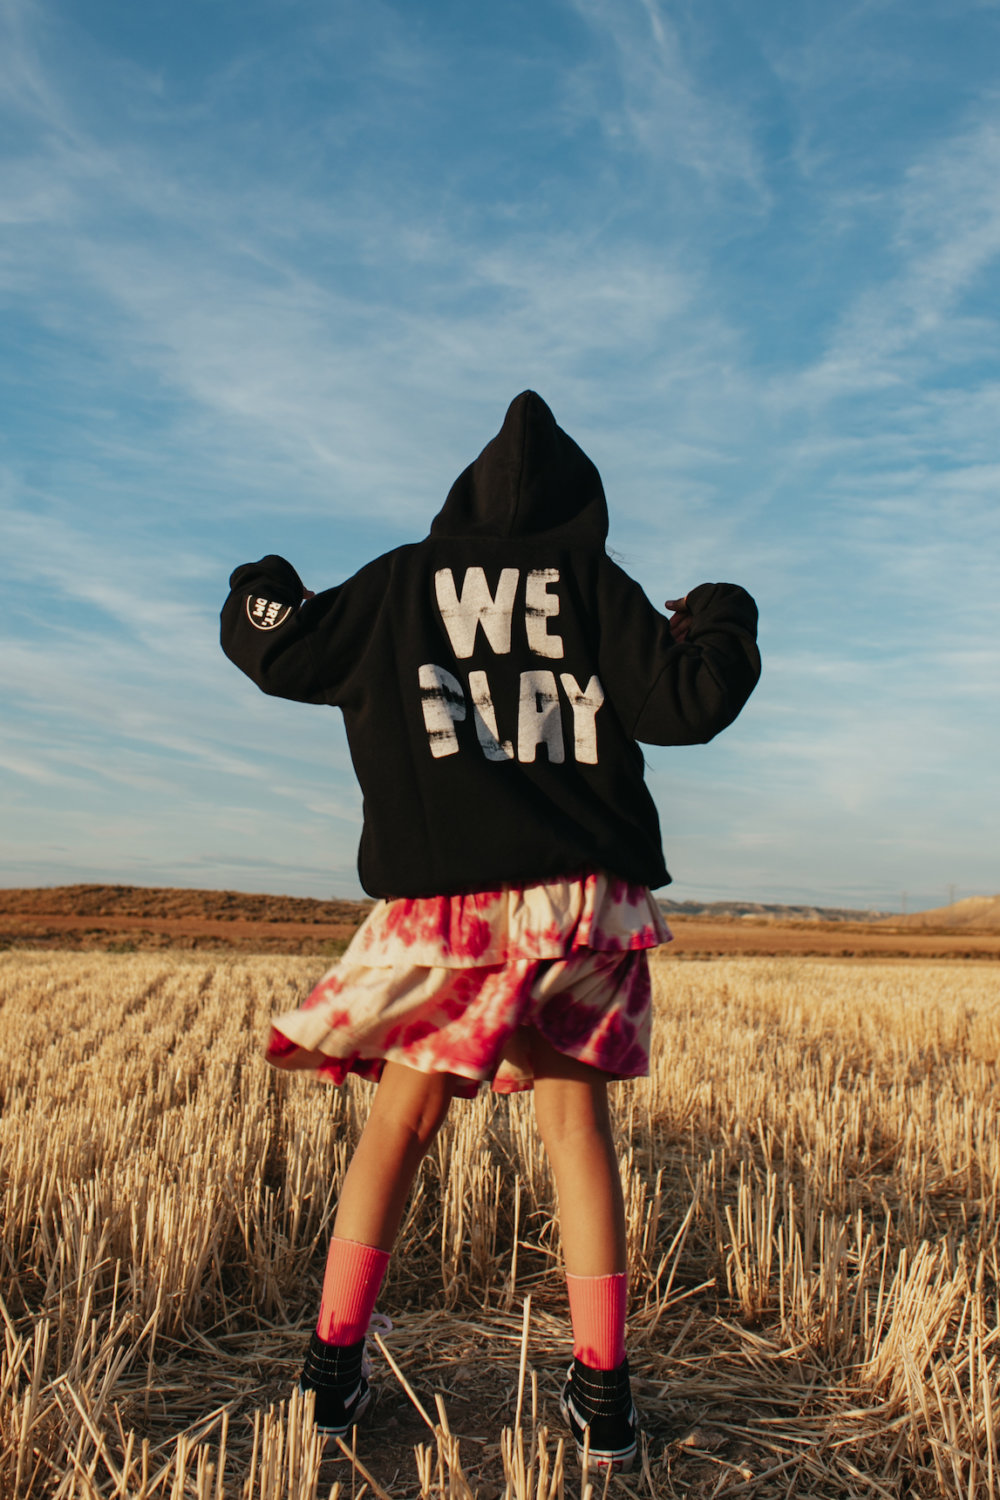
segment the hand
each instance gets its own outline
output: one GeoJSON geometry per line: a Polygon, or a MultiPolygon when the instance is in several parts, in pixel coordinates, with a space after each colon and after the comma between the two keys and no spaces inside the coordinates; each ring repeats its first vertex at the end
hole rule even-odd
{"type": "Polygon", "coordinates": [[[668,623],[675,642],[682,643],[687,639],[690,631],[692,617],[687,607],[687,595],[681,598],[665,601],[665,609],[675,612],[671,615],[668,623]]]}
{"type": "Polygon", "coordinates": [[[315,592],[304,588],[303,595],[303,601],[311,599],[317,596],[315,592]]]}

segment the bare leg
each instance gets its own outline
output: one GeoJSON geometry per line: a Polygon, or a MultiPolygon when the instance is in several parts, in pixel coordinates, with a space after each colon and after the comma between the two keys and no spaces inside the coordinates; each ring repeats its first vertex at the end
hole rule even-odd
{"type": "Polygon", "coordinates": [[[627,1270],[623,1197],[608,1108],[606,1074],[559,1053],[536,1032],[532,1037],[536,1120],[554,1172],[558,1196],[561,1233],[567,1271],[574,1276],[589,1277],[613,1275],[627,1270]]]}
{"type": "Polygon", "coordinates": [[[387,1251],[391,1250],[418,1167],[447,1114],[456,1081],[450,1074],[426,1074],[397,1063],[387,1062],[376,1092],[371,1110],[342,1186],[334,1227],[335,1236],[387,1251]]]}

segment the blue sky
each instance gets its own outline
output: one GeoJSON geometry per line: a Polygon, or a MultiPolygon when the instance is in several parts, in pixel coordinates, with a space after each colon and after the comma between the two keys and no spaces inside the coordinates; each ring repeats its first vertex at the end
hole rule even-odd
{"type": "Polygon", "coordinates": [[[337,712],[264,699],[219,653],[216,619],[232,566],[274,550],[289,556],[314,590],[341,580],[374,555],[424,534],[451,481],[496,429],[513,394],[533,386],[600,467],[612,512],[611,546],[657,604],[709,578],[743,582],[760,601],[764,678],[740,720],[709,747],[648,752],[676,898],[739,897],[895,908],[999,889],[1000,441],[1000,5],[956,0],[829,4],[777,1],[535,0],[490,6],[375,0],[0,0],[0,539],[4,560],[1,884],[95,880],[353,895],[360,805],[337,712]]]}

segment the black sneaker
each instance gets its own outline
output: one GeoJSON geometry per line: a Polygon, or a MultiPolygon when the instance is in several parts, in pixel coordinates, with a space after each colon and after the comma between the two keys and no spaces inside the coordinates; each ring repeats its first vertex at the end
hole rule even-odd
{"type": "Polygon", "coordinates": [[[616,1369],[609,1371],[594,1370],[576,1358],[567,1373],[567,1380],[560,1397],[560,1409],[576,1444],[579,1457],[583,1459],[585,1432],[589,1428],[589,1459],[596,1467],[621,1472],[631,1472],[637,1449],[638,1420],[632,1400],[627,1358],[616,1369]]]}
{"type": "Polygon", "coordinates": [[[346,1346],[338,1346],[325,1343],[314,1330],[299,1385],[300,1391],[315,1390],[315,1421],[318,1431],[326,1438],[343,1436],[363,1417],[371,1402],[372,1397],[363,1363],[365,1340],[346,1346]]]}

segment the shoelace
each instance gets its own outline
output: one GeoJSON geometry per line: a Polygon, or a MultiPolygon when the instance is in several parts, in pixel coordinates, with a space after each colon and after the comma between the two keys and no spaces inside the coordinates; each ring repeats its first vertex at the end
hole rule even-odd
{"type": "Polygon", "coordinates": [[[365,1345],[362,1356],[361,1374],[366,1380],[371,1376],[372,1370],[369,1355],[369,1340],[373,1333],[378,1333],[384,1336],[393,1333],[393,1324],[388,1315],[376,1312],[372,1312],[365,1338],[365,1345]]]}

